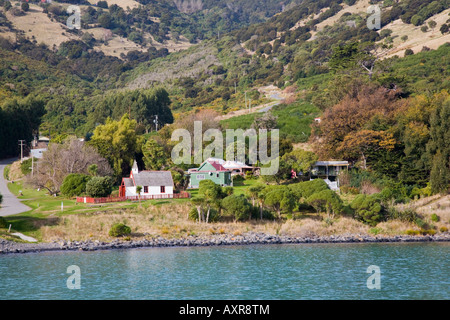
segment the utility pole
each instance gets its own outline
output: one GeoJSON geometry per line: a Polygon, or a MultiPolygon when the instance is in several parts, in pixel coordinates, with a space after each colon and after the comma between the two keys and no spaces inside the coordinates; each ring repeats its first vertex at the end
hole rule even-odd
{"type": "Polygon", "coordinates": [[[251,101],[253,100],[249,99],[249,113],[251,113],[251,101]]]}
{"type": "Polygon", "coordinates": [[[235,88],[235,94],[237,94],[237,90],[236,81],[234,82],[235,88]]]}
{"type": "Polygon", "coordinates": [[[21,163],[23,163],[23,148],[25,141],[26,140],[19,140],[19,144],[21,147],[21,163]]]}

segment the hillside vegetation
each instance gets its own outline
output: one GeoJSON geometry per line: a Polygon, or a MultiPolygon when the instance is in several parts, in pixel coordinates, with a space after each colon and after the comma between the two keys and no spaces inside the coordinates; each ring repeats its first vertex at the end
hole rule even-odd
{"type": "MultiPolygon", "coordinates": [[[[272,176],[246,177],[231,189],[211,185],[192,192],[188,217],[199,222],[254,219],[283,221],[311,215],[329,227],[344,217],[375,229],[398,222],[414,233],[430,234],[448,226],[448,216],[440,213],[431,217],[419,206],[407,206],[432,196],[447,196],[450,178],[450,38],[449,1],[415,0],[390,1],[338,0],[268,1],[157,1],[138,0],[117,5],[112,1],[101,1],[95,5],[81,0],[43,4],[32,3],[28,10],[17,2],[0,0],[0,75],[0,157],[18,155],[17,139],[31,140],[34,134],[49,135],[54,143],[35,177],[27,177],[30,184],[58,195],[66,176],[48,176],[60,163],[56,154],[70,148],[76,137],[83,138],[90,151],[112,168],[105,177],[97,177],[97,170],[63,168],[64,174],[81,174],[75,178],[103,181],[109,190],[128,174],[135,158],[139,167],[151,170],[171,170],[178,192],[187,188],[186,170],[199,164],[175,164],[170,155],[176,143],[170,139],[174,131],[181,128],[194,132],[194,121],[202,121],[202,133],[209,129],[280,129],[279,171],[272,176]],[[309,182],[311,166],[316,160],[348,160],[352,169],[340,176],[340,193],[332,192],[320,178],[309,182]],[[64,25],[68,16],[65,10],[69,3],[79,4],[82,10],[82,29],[70,31],[64,25]],[[62,37],[48,39],[31,28],[34,17],[37,25],[57,24],[62,37]],[[367,7],[370,3],[381,7],[381,30],[369,30],[367,7]]],[[[66,151],[66,159],[75,160],[84,153],[66,151]]],[[[240,147],[237,141],[215,157],[224,158],[226,150],[240,147]]]]}

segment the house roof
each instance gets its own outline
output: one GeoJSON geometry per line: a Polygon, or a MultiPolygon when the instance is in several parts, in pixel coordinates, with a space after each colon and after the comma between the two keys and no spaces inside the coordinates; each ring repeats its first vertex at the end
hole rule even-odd
{"type": "Polygon", "coordinates": [[[220,164],[226,169],[230,170],[244,168],[254,168],[250,166],[249,166],[242,162],[236,161],[226,161],[222,159],[216,158],[209,158],[205,161],[210,161],[216,162],[220,164]]]}
{"type": "Polygon", "coordinates": [[[133,179],[131,178],[124,178],[123,180],[125,187],[132,187],[134,186],[133,179]]]}
{"type": "Polygon", "coordinates": [[[170,171],[141,171],[141,172],[133,174],[134,181],[137,186],[173,186],[173,182],[172,175],[170,171]]]}

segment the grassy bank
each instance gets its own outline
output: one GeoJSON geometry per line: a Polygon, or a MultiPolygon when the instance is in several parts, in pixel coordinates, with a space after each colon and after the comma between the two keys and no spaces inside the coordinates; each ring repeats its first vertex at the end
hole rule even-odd
{"type": "MultiPolygon", "coordinates": [[[[130,239],[136,240],[159,236],[169,239],[183,238],[192,235],[204,236],[218,234],[240,235],[247,232],[260,232],[271,235],[302,236],[322,236],[355,234],[370,235],[401,235],[406,234],[411,230],[420,230],[414,223],[392,220],[380,223],[376,227],[371,227],[348,216],[342,216],[331,219],[324,219],[324,216],[308,211],[295,211],[291,214],[284,215],[282,220],[250,220],[238,222],[234,222],[232,217],[223,216],[219,222],[209,223],[199,223],[188,218],[188,213],[191,207],[190,201],[186,199],[158,200],[135,202],[127,202],[96,205],[88,204],[77,204],[75,200],[62,197],[50,197],[45,191],[26,188],[19,181],[9,185],[10,190],[32,208],[29,212],[13,216],[6,217],[7,223],[12,225],[12,231],[17,231],[33,237],[40,241],[47,242],[58,240],[68,240],[81,241],[92,240],[111,241],[115,238],[109,237],[109,231],[114,223],[123,223],[129,226],[132,232],[130,239]],[[61,211],[61,203],[65,205],[61,211]]],[[[244,194],[249,187],[257,182],[257,180],[245,180],[234,187],[234,194],[244,194]]],[[[342,195],[345,204],[351,202],[355,195],[342,195]]],[[[3,230],[0,229],[0,237],[15,240],[3,230]]],[[[197,190],[191,190],[192,195],[196,196],[197,190]]]]}

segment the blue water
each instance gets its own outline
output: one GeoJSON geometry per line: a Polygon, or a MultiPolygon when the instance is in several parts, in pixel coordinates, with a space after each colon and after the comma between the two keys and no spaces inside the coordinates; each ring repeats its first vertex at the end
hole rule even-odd
{"type": "Polygon", "coordinates": [[[155,248],[86,252],[62,252],[4,255],[0,257],[0,299],[149,299],[168,300],[193,299],[206,300],[213,299],[274,300],[311,299],[450,299],[450,267],[449,263],[450,243],[399,243],[395,244],[328,244],[274,245],[178,248],[155,248]],[[71,264],[80,267],[81,290],[67,288],[67,279],[72,275],[66,272],[71,264]],[[372,275],[366,272],[370,265],[377,265],[381,270],[380,289],[368,289],[366,280],[372,275]]]}

